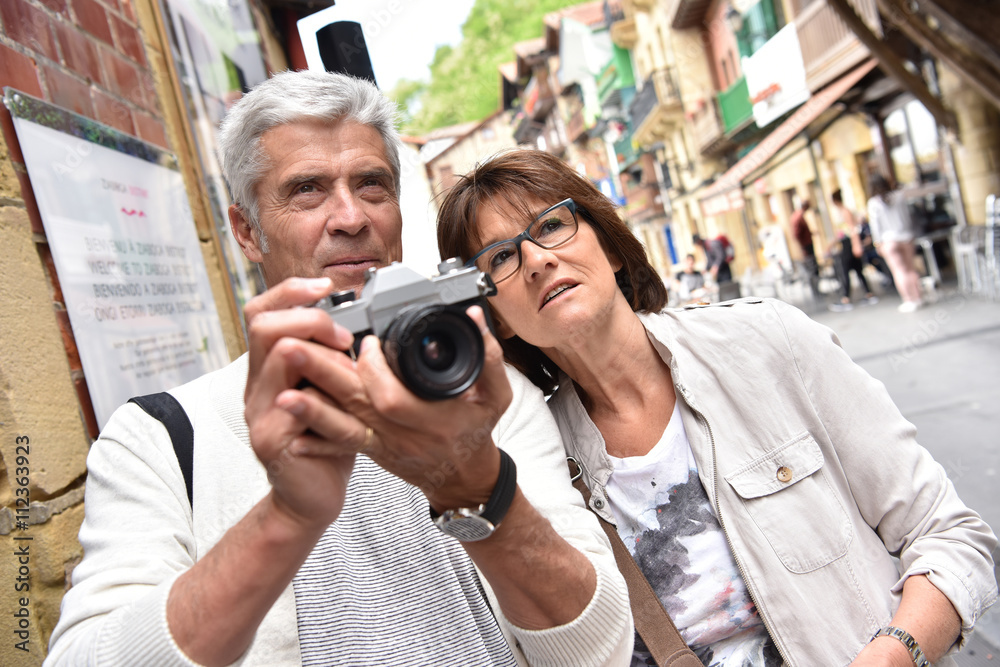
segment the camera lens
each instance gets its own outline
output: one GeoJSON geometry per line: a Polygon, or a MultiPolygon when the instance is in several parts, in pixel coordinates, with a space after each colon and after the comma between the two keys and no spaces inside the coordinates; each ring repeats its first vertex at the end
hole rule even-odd
{"type": "Polygon", "coordinates": [[[456,354],[453,340],[449,337],[437,333],[423,338],[420,344],[420,350],[422,361],[430,370],[439,371],[449,368],[454,362],[456,354]]]}
{"type": "Polygon", "coordinates": [[[407,308],[398,314],[384,334],[383,347],[389,365],[408,388],[422,398],[429,400],[442,400],[459,395],[475,382],[481,372],[484,360],[484,345],[477,325],[462,311],[438,305],[407,308]]]}

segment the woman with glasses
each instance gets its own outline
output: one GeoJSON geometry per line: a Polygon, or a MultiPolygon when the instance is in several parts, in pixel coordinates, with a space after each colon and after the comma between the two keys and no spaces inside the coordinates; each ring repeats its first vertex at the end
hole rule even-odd
{"type": "MultiPolygon", "coordinates": [[[[507,359],[547,393],[569,454],[580,464],[593,511],[612,523],[686,640],[706,665],[823,665],[954,664],[942,655],[959,644],[997,594],[990,554],[998,542],[988,526],[959,500],[944,471],[915,440],[915,429],[901,417],[882,386],[849,360],[832,333],[781,301],[747,299],[734,304],[666,310],[666,287],[609,199],[556,157],[534,150],[518,150],[495,156],[464,177],[448,192],[437,217],[440,255],[461,257],[490,275],[498,287],[489,307],[507,359]]],[[[638,637],[633,665],[652,664],[638,637]]]]}

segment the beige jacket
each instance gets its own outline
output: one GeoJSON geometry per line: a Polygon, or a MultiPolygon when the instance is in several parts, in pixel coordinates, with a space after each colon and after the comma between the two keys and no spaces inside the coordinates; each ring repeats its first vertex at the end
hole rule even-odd
{"type": "MultiPolygon", "coordinates": [[[[998,541],[984,521],[961,502],[943,468],[915,441],[916,429],[902,417],[882,385],[850,360],[834,334],[789,305],[773,300],[746,299],[716,305],[672,310],[640,317],[662,357],[669,363],[700,478],[715,508],[756,605],[788,666],[848,665],[878,629],[888,624],[898,605],[903,581],[910,575],[924,573],[951,600],[963,620],[962,640],[997,596],[991,553],[998,541]]],[[[613,523],[604,488],[612,469],[601,437],[567,379],[549,402],[569,452],[583,464],[585,481],[592,490],[591,508],[613,523]]],[[[937,664],[955,664],[948,656],[937,664]]]]}

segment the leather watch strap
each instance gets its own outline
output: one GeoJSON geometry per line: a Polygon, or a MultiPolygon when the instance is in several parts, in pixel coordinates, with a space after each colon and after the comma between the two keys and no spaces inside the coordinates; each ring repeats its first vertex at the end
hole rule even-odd
{"type": "MultiPolygon", "coordinates": [[[[490,522],[494,527],[498,527],[508,511],[516,493],[517,488],[516,475],[516,466],[513,460],[503,449],[497,448],[500,455],[500,468],[496,482],[489,498],[478,513],[480,517],[490,522]]],[[[432,519],[436,519],[441,515],[430,506],[430,514],[432,519]]]]}
{"type": "MultiPolygon", "coordinates": [[[[702,663],[686,644],[654,591],[619,536],[616,527],[595,513],[610,542],[619,569],[625,579],[629,594],[635,628],[659,667],[704,667],[702,663]]],[[[568,463],[573,484],[582,495],[586,505],[590,507],[590,491],[582,479],[582,469],[574,458],[568,457],[568,463]]]]}
{"type": "Polygon", "coordinates": [[[515,495],[517,487],[516,480],[516,467],[511,457],[502,449],[497,448],[500,454],[500,468],[496,484],[480,516],[492,523],[495,527],[499,525],[509,509],[515,495]]]}

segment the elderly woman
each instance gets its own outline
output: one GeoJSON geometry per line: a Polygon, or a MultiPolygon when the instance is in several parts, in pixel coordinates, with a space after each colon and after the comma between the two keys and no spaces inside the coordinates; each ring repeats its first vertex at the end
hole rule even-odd
{"type": "MultiPolygon", "coordinates": [[[[915,440],[915,428],[904,420],[880,384],[851,362],[831,332],[779,301],[747,299],[734,303],[665,311],[664,284],[609,200],[558,158],[539,151],[519,150],[498,155],[461,179],[445,198],[439,213],[438,239],[442,257],[459,256],[491,276],[499,291],[490,300],[491,314],[508,360],[548,394],[569,454],[581,464],[593,511],[614,525],[688,644],[707,665],[863,665],[954,664],[943,655],[960,646],[978,617],[997,597],[990,556],[997,539],[980,517],[961,502],[942,468],[915,440]]],[[[638,639],[633,664],[650,664],[646,648],[638,639]]]]}

